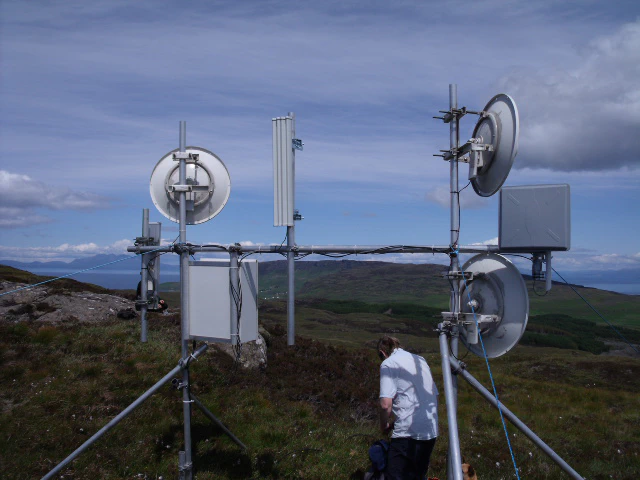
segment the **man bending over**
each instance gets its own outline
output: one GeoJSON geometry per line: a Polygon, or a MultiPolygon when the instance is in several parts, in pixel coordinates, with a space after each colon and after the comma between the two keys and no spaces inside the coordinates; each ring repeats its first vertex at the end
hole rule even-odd
{"type": "Polygon", "coordinates": [[[388,456],[386,473],[391,480],[424,480],[428,469],[430,457],[433,450],[438,432],[437,399],[438,392],[427,363],[423,357],[409,353],[401,348],[398,339],[386,335],[378,341],[378,353],[382,363],[380,369],[380,425],[383,433],[392,433],[388,456]]]}

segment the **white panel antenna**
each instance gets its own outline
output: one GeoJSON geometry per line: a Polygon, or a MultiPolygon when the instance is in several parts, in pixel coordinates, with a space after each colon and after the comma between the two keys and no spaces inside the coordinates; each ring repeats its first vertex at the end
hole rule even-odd
{"type": "Polygon", "coordinates": [[[274,226],[294,226],[294,220],[295,186],[294,184],[295,174],[294,149],[293,145],[294,133],[294,120],[292,116],[272,118],[273,136],[273,159],[274,181],[274,226]]]}

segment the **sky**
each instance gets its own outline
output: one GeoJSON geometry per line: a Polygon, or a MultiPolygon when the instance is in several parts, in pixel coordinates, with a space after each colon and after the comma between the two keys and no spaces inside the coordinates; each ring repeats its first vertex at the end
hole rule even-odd
{"type": "MultiPolygon", "coordinates": [[[[449,84],[457,84],[459,106],[480,111],[495,94],[506,93],[516,101],[520,118],[519,152],[505,186],[569,183],[571,191],[571,250],[554,254],[554,268],[570,277],[588,269],[615,273],[640,268],[640,7],[639,1],[518,1],[514,0],[436,1],[190,1],[1,1],[0,10],[0,258],[26,261],[69,260],[99,253],[123,253],[141,233],[142,209],[149,208],[151,221],[162,221],[163,237],[168,243],[178,237],[178,227],[155,210],[149,192],[150,175],[159,159],[178,146],[178,121],[187,121],[187,144],[211,150],[222,159],[231,176],[231,196],[223,211],[211,221],[187,228],[191,243],[281,244],[286,228],[273,226],[272,117],[296,113],[296,136],[304,141],[304,150],[296,154],[296,206],[305,218],[295,226],[297,245],[447,245],[449,241],[449,164],[432,155],[449,148],[449,126],[432,118],[448,108],[449,84]]],[[[461,193],[461,245],[498,242],[498,195],[480,198],[469,187],[461,193]]],[[[448,257],[428,255],[378,257],[379,261],[446,262],[448,257]]],[[[462,143],[471,137],[477,117],[466,115],[459,126],[462,143]]],[[[460,189],[467,183],[467,166],[460,164],[460,189]]]]}

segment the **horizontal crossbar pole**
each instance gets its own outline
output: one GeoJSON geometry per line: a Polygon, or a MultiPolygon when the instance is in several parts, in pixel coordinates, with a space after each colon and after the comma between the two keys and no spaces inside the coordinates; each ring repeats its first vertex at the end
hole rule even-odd
{"type": "MultiPolygon", "coordinates": [[[[240,253],[258,253],[262,254],[275,253],[286,253],[291,250],[297,253],[306,254],[380,254],[403,253],[447,253],[451,251],[450,246],[379,245],[299,245],[292,247],[281,245],[261,245],[245,246],[233,244],[225,245],[191,245],[187,245],[191,252],[220,252],[234,250],[240,253]]],[[[456,253],[500,253],[498,245],[473,245],[471,246],[460,246],[456,248],[456,253]]],[[[174,250],[173,246],[160,247],[134,246],[129,246],[126,251],[135,253],[160,252],[170,252],[174,250]]]]}

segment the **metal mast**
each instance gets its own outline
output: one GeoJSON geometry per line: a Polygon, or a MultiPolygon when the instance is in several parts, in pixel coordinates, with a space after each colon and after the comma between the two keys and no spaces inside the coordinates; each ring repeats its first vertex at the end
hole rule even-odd
{"type": "MultiPolygon", "coordinates": [[[[295,249],[295,214],[292,224],[287,227],[287,244],[288,248],[287,255],[288,277],[287,323],[287,343],[289,347],[295,345],[295,249]]],[[[291,174],[293,180],[292,184],[293,194],[291,200],[291,207],[295,213],[295,151],[292,143],[286,147],[291,149],[292,159],[292,170],[291,174]]],[[[295,138],[295,114],[289,111],[288,116],[292,118],[292,126],[291,133],[292,139],[295,138]]]]}
{"type": "MultiPolygon", "coordinates": [[[[181,357],[185,363],[189,353],[189,305],[188,298],[189,284],[188,275],[189,253],[186,243],[186,227],[187,223],[186,212],[186,192],[182,187],[179,191],[179,241],[181,249],[180,255],[181,329],[181,357]]],[[[189,369],[185,366],[182,371],[183,414],[184,418],[184,451],[179,453],[179,471],[181,480],[192,480],[191,416],[191,403],[189,391],[189,369]]],[[[179,146],[179,154],[175,156],[179,161],[179,184],[183,186],[187,184],[186,165],[186,121],[180,121],[179,146]]]]}
{"type": "Polygon", "coordinates": [[[457,315],[460,311],[459,296],[459,279],[458,248],[460,224],[459,209],[458,160],[459,136],[459,114],[457,98],[457,84],[449,84],[449,109],[444,117],[438,117],[450,124],[450,148],[448,158],[450,162],[450,244],[449,248],[450,264],[448,275],[451,285],[450,308],[454,322],[444,321],[438,325],[440,349],[441,351],[443,379],[445,391],[449,439],[449,447],[447,465],[447,480],[463,480],[461,466],[461,459],[457,421],[457,379],[451,372],[449,349],[453,355],[457,357],[458,351],[458,329],[456,321],[457,315]]]}

